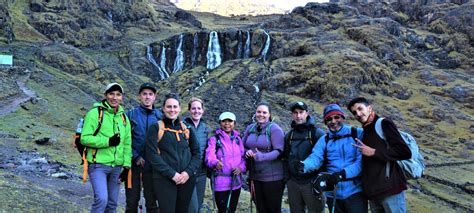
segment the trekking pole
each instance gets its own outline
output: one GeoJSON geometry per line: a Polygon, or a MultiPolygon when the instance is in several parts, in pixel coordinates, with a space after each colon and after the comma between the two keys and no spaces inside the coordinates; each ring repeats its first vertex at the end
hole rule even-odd
{"type": "Polygon", "coordinates": [[[140,175],[140,197],[139,206],[138,206],[140,210],[140,213],[142,213],[143,209],[142,199],[141,197],[141,193],[143,186],[143,168],[141,167],[139,167],[140,175]]]}
{"type": "Polygon", "coordinates": [[[334,186],[333,195],[332,209],[331,213],[334,213],[336,201],[337,184],[334,186]]]}
{"type": "MultiPolygon", "coordinates": [[[[249,180],[250,201],[250,212],[253,213],[253,200],[255,193],[254,183],[252,179],[249,177],[248,176],[249,180]]],[[[250,158],[249,161],[250,167],[249,172],[249,176],[251,176],[251,172],[253,174],[254,165],[253,158],[250,158]]]]}
{"type": "Polygon", "coordinates": [[[210,184],[212,196],[213,210],[217,209],[216,208],[216,204],[215,193],[214,188],[215,190],[214,181],[215,173],[213,170],[211,173],[210,184]]]}
{"type": "Polygon", "coordinates": [[[230,186],[230,191],[229,195],[226,209],[226,213],[230,212],[229,211],[230,203],[233,190],[233,185],[235,184],[233,184],[235,180],[236,175],[232,174],[232,176],[230,186]]]}

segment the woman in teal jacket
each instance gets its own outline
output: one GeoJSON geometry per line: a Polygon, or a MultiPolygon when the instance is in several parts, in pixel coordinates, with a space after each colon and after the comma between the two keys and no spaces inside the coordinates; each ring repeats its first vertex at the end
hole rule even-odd
{"type": "Polygon", "coordinates": [[[91,212],[115,212],[117,207],[120,184],[119,178],[122,168],[130,169],[132,156],[131,145],[131,130],[128,119],[124,114],[124,111],[120,104],[122,100],[123,89],[118,83],[112,83],[107,86],[104,94],[106,99],[98,103],[95,103],[93,108],[85,116],[81,139],[81,144],[87,147],[87,151],[88,173],[94,193],[94,202],[91,208],[91,212]]]}

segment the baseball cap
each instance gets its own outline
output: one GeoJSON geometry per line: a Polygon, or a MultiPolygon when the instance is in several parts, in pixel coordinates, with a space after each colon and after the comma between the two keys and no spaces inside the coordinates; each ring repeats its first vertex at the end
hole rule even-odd
{"type": "Polygon", "coordinates": [[[120,91],[118,92],[123,93],[123,87],[119,84],[115,82],[113,83],[111,83],[106,86],[105,91],[104,93],[107,94],[113,91],[120,91]]]}
{"type": "Polygon", "coordinates": [[[149,89],[153,91],[153,93],[156,93],[157,90],[156,89],[151,83],[144,83],[140,86],[139,93],[140,93],[145,89],[149,89]]]}
{"type": "Polygon", "coordinates": [[[293,111],[297,108],[301,109],[302,110],[306,110],[306,111],[308,110],[308,106],[303,102],[301,101],[297,101],[299,102],[295,102],[290,105],[290,110],[293,111]]]}
{"type": "Polygon", "coordinates": [[[230,112],[224,112],[222,113],[221,113],[219,117],[219,121],[222,121],[226,119],[229,119],[233,121],[236,121],[236,117],[235,114],[234,114],[230,112]]]}

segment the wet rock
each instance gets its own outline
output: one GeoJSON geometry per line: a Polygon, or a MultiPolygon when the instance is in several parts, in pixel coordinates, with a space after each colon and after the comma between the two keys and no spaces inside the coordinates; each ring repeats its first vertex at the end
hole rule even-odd
{"type": "Polygon", "coordinates": [[[68,175],[66,173],[62,172],[58,173],[55,173],[50,176],[61,179],[69,179],[68,175]]]}
{"type": "Polygon", "coordinates": [[[35,143],[39,145],[46,145],[51,143],[50,140],[50,138],[46,137],[44,138],[43,138],[35,140],[35,143]]]}
{"type": "Polygon", "coordinates": [[[48,164],[48,162],[45,157],[40,157],[42,158],[36,158],[30,159],[27,163],[27,164],[32,165],[34,164],[39,165],[44,164],[48,164]]]}
{"type": "Polygon", "coordinates": [[[25,172],[32,172],[37,170],[35,166],[29,165],[21,165],[17,167],[17,170],[25,172]]]}

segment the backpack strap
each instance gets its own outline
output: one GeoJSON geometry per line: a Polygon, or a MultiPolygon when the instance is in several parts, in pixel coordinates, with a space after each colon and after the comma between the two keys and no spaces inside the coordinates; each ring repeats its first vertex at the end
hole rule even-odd
{"type": "Polygon", "coordinates": [[[180,122],[181,128],[180,130],[177,130],[165,127],[164,121],[160,120],[158,122],[158,142],[160,142],[164,134],[164,131],[169,131],[175,133],[177,141],[179,142],[180,140],[179,134],[184,134],[187,141],[189,138],[189,130],[183,122],[180,122]]]}
{"type": "Polygon", "coordinates": [[[355,127],[351,127],[351,136],[354,140],[354,142],[356,138],[358,138],[357,128],[355,127]]]}
{"type": "MultiPolygon", "coordinates": [[[[378,118],[375,124],[375,130],[378,136],[386,143],[388,149],[389,145],[387,141],[383,131],[382,126],[382,122],[384,118],[378,118]]],[[[389,160],[386,164],[385,171],[385,177],[388,178],[389,178],[390,172],[390,162],[389,160]]]]}

